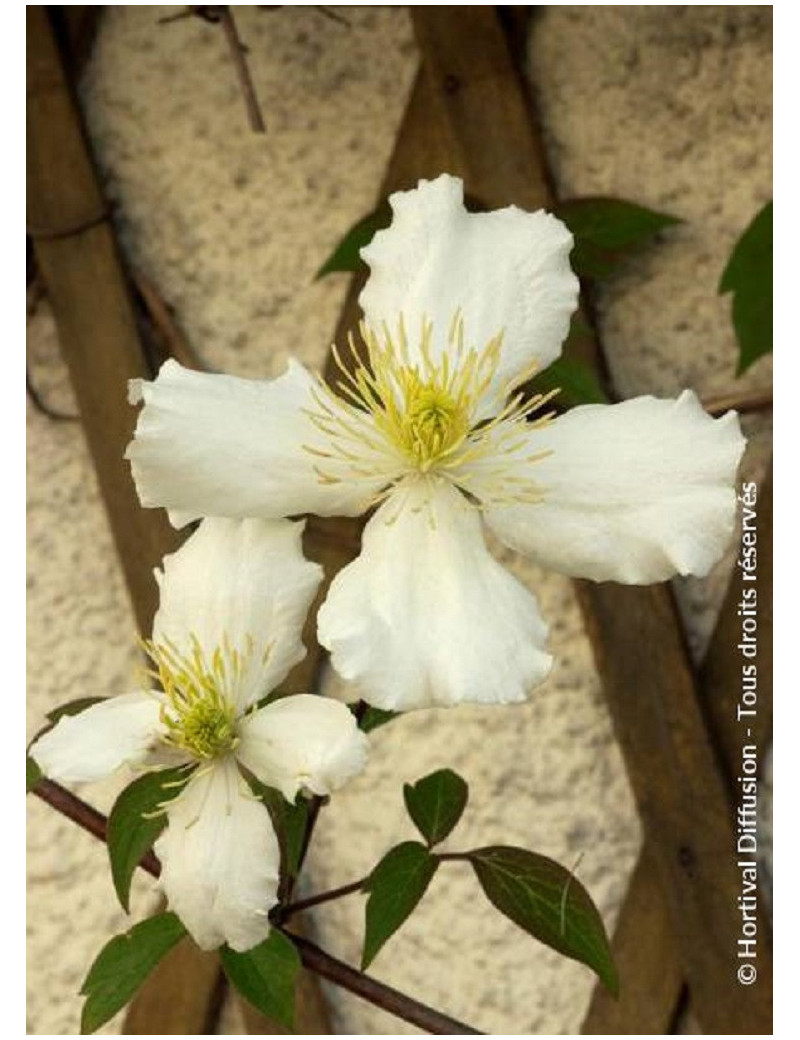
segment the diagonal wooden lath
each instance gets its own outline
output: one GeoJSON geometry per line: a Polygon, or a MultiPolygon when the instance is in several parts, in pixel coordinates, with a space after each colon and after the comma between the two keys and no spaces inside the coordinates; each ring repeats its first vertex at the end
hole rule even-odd
{"type": "MultiPolygon", "coordinates": [[[[70,373],[98,481],[140,633],[149,635],[156,606],[156,589],[152,568],[180,543],[162,511],[141,509],[123,455],[134,429],[135,416],[126,399],[128,379],[151,376],[124,273],[80,120],[44,6],[27,6],[28,93],[28,228],[34,238],[37,260],[56,319],[62,352],[70,373]]],[[[189,941],[184,941],[161,963],[130,1006],[125,1033],[203,1034],[212,1031],[222,989],[218,956],[200,951],[189,941]]],[[[330,1032],[318,982],[310,975],[301,982],[306,1000],[299,1004],[297,1019],[301,1031],[319,1035],[330,1032]]],[[[310,652],[300,671],[287,681],[308,685],[322,658],[310,652]]],[[[262,1033],[285,1033],[282,1026],[249,1016],[262,1033]]],[[[330,551],[325,541],[322,552],[340,553],[336,543],[330,551]]]]}
{"type": "MultiPolygon", "coordinates": [[[[688,980],[694,1014],[707,1032],[760,1033],[771,1031],[771,953],[763,948],[757,984],[743,988],[736,979],[737,901],[740,881],[735,862],[731,804],[726,777],[709,734],[672,595],[668,586],[634,588],[608,583],[575,582],[579,601],[645,830],[646,851],[634,875],[636,907],[645,908],[657,894],[662,934],[670,937],[659,952],[678,954],[680,969],[662,963],[660,970],[688,980]]],[[[528,98],[494,9],[486,7],[417,7],[411,12],[426,71],[430,118],[440,120],[442,152],[437,167],[464,175],[467,190],[491,207],[514,203],[531,210],[552,202],[540,136],[528,98]]],[[[664,1003],[662,1023],[673,1021],[677,994],[667,985],[641,998],[640,1011],[657,995],[664,1003]]],[[[603,375],[599,348],[589,340],[583,344],[584,356],[603,375]]],[[[623,1032],[642,1032],[638,1022],[629,1022],[623,1032]]]]}

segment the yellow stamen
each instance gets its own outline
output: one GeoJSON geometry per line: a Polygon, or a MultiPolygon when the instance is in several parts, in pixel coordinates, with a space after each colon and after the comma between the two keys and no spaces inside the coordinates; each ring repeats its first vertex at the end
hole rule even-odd
{"type": "Polygon", "coordinates": [[[497,389],[496,378],[501,360],[502,331],[481,349],[466,347],[463,317],[457,311],[450,325],[447,349],[434,349],[432,323],[423,321],[417,349],[412,354],[402,318],[395,336],[385,325],[380,336],[362,323],[360,330],[365,349],[360,350],[349,336],[350,357],[345,360],[335,346],[331,349],[339,374],[335,391],[320,379],[314,391],[315,407],[307,413],[325,441],[304,447],[314,457],[319,483],[330,484],[359,481],[381,482],[381,490],[365,503],[365,508],[383,499],[394,486],[410,476],[433,475],[446,479],[482,506],[542,500],[543,490],[528,476],[528,464],[546,456],[549,452],[524,453],[530,430],[544,426],[553,415],[541,415],[532,423],[528,419],[551,399],[555,392],[524,399],[519,395],[509,398],[510,384],[497,389]],[[484,419],[488,400],[493,417],[484,419]]]}
{"type": "Polygon", "coordinates": [[[233,750],[238,744],[236,725],[237,716],[235,693],[242,676],[247,657],[231,646],[226,638],[208,657],[193,635],[190,652],[184,654],[169,640],[159,643],[145,641],[143,646],[154,666],[149,673],[162,687],[164,702],[159,716],[166,733],[161,737],[167,745],[185,752],[197,760],[207,760],[219,757],[233,750]]]}

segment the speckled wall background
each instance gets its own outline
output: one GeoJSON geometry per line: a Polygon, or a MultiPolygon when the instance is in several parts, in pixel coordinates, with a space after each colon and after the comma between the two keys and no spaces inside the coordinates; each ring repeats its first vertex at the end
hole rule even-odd
{"type": "MultiPolygon", "coordinates": [[[[268,124],[266,137],[250,134],[220,32],[191,20],[160,27],[156,19],[176,8],[109,6],[83,86],[83,99],[125,249],[175,306],[194,347],[211,367],[252,376],[271,375],[291,352],[310,364],[321,364],[345,290],[344,275],[314,282],[314,273],[342,231],[373,205],[418,60],[405,7],[341,8],[347,27],[310,8],[235,8],[268,124]]],[[[704,393],[769,382],[769,360],[760,362],[735,385],[735,348],[727,300],[714,295],[719,275],[737,235],[771,193],[771,7],[578,6],[543,9],[532,26],[528,65],[561,195],[614,194],[672,212],[686,221],[596,293],[600,326],[619,392],[672,394],[685,385],[704,393]]],[[[471,781],[471,803],[450,847],[501,841],[523,844],[574,864],[612,926],[640,840],[638,821],[569,582],[503,552],[517,574],[534,589],[552,626],[551,647],[559,665],[525,707],[414,713],[375,734],[371,768],[324,811],[311,858],[309,885],[321,889],[360,877],[389,845],[412,835],[402,804],[401,783],[448,764],[471,781]]],[[[126,691],[136,665],[134,626],[80,428],[48,420],[29,406],[29,737],[52,706],[78,696],[126,691]]],[[[418,911],[375,961],[375,975],[490,1033],[575,1034],[592,991],[590,972],[541,948],[476,898],[476,882],[460,864],[440,872],[418,911]]],[[[125,921],[113,895],[103,848],[35,800],[29,799],[29,1033],[67,1035],[78,1032],[80,982],[98,947],[125,921]]],[[[29,320],[29,362],[35,383],[51,403],[74,410],[46,303],[29,320]]],[[[358,896],[320,909],[313,919],[321,944],[343,958],[358,960],[363,909],[358,896]]],[[[705,644],[726,578],[723,564],[708,582],[681,582],[679,592],[697,655],[705,644]]],[[[414,1029],[338,990],[330,990],[339,1033],[413,1033],[414,1029]]],[[[749,473],[763,466],[770,439],[767,417],[747,420],[749,473]]],[[[86,796],[107,809],[119,782],[89,788],[86,796]]],[[[134,911],[142,914],[153,900],[150,884],[137,880],[134,911]]],[[[221,1031],[243,1032],[232,1008],[221,1031]]],[[[120,1032],[119,1017],[104,1032],[120,1032]]]]}

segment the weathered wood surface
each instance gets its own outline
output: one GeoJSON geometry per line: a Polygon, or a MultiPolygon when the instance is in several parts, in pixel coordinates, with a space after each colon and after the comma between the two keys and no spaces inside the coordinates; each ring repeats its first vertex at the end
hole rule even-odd
{"type": "Polygon", "coordinates": [[[203,953],[188,939],[184,939],[165,957],[139,990],[127,1010],[122,1031],[124,1035],[204,1035],[214,1033],[216,1023],[226,987],[216,953],[203,953]]]}
{"type": "MultiPolygon", "coordinates": [[[[601,987],[597,987],[584,1023],[583,1033],[610,1034],[627,1032],[631,1023],[637,1023],[642,1033],[666,1033],[675,1017],[668,1010],[679,1002],[682,985],[678,951],[665,904],[657,887],[654,891],[655,869],[647,863],[648,850],[645,846],[637,864],[618,921],[613,945],[621,977],[627,981],[617,1002],[601,987]]],[[[737,721],[736,706],[741,686],[741,659],[736,651],[742,622],[738,612],[741,595],[741,579],[734,571],[699,677],[700,701],[711,733],[717,744],[726,767],[731,793],[735,790],[743,733],[737,721]]],[[[763,756],[772,726],[772,480],[769,472],[759,489],[757,531],[759,551],[758,606],[759,655],[758,660],[759,711],[751,726],[751,738],[763,756]]],[[[772,938],[766,920],[761,922],[760,947],[768,949],[772,938]]]]}
{"type": "MultiPolygon", "coordinates": [[[[44,6],[27,7],[28,86],[28,226],[34,237],[37,261],[47,289],[101,491],[139,629],[142,635],[149,635],[158,597],[151,571],[166,553],[176,548],[182,538],[170,526],[163,511],[141,509],[123,453],[133,433],[137,414],[127,401],[127,380],[151,376],[124,270],[113,235],[81,121],[44,6]]],[[[217,957],[183,942],[159,966],[131,1004],[125,1023],[125,1033],[191,1035],[212,1032],[223,982],[217,957]]],[[[310,976],[302,982],[302,993],[315,993],[314,1001],[298,1002],[298,1030],[319,1036],[329,1032],[319,985],[310,976]]],[[[300,674],[286,680],[307,689],[320,662],[319,653],[309,653],[300,674]]],[[[280,1027],[260,1017],[258,1032],[282,1032],[280,1027]]]]}
{"type": "MultiPolygon", "coordinates": [[[[664,586],[644,588],[577,582],[578,596],[645,829],[649,849],[642,870],[652,863],[691,990],[694,1011],[707,1032],[765,1033],[771,1030],[769,969],[756,987],[744,988],[736,982],[737,898],[741,882],[735,865],[731,806],[726,781],[705,727],[692,672],[670,590],[664,586]]],[[[513,64],[494,10],[483,7],[420,7],[411,10],[430,83],[432,100],[445,128],[445,135],[470,192],[492,205],[516,203],[530,209],[552,202],[539,134],[530,118],[530,102],[513,64]]],[[[651,934],[642,920],[640,955],[651,957],[652,966],[665,950],[663,945],[645,952],[651,934]]],[[[669,1021],[675,1011],[669,987],[661,987],[661,998],[668,1004],[660,1021],[669,1021]]],[[[645,1006],[645,995],[629,1007],[632,1013],[645,1006]]],[[[625,1032],[643,1032],[633,1020],[625,1032]]]]}
{"type": "Polygon", "coordinates": [[[144,363],[133,309],[109,222],[104,218],[106,208],[87,149],[82,128],[51,32],[45,7],[27,6],[28,92],[27,221],[35,243],[36,258],[56,317],[62,349],[71,376],[85,432],[140,631],[148,633],[156,606],[156,588],[151,571],[163,554],[178,543],[164,514],[141,511],[123,453],[133,431],[136,415],[127,402],[127,380],[151,374],[144,363]]]}

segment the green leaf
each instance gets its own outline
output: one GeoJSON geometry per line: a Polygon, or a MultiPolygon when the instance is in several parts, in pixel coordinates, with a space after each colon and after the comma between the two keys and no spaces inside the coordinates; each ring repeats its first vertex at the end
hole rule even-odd
{"type": "Polygon", "coordinates": [[[583,404],[608,404],[609,400],[591,367],[580,359],[563,356],[558,358],[530,382],[531,387],[538,393],[544,394],[554,390],[560,391],[553,400],[553,406],[566,406],[571,407],[583,404]]]}
{"type": "Polygon", "coordinates": [[[92,965],[81,989],[81,994],[86,996],[81,1019],[81,1033],[93,1033],[106,1022],[130,1000],[155,966],[187,932],[175,913],[165,912],[156,915],[134,926],[126,933],[116,936],[106,944],[92,965]]]}
{"type": "Polygon", "coordinates": [[[294,877],[298,872],[308,824],[309,802],[299,793],[294,804],[287,801],[280,791],[263,784],[252,773],[246,772],[246,778],[254,795],[264,803],[270,815],[281,845],[283,874],[288,877],[294,877]]]}
{"type": "Polygon", "coordinates": [[[302,795],[298,795],[295,804],[291,804],[284,799],[283,814],[283,829],[285,844],[286,863],[285,868],[290,877],[296,875],[299,869],[301,856],[308,824],[308,802],[302,795]]]}
{"type": "Polygon", "coordinates": [[[391,219],[391,210],[387,201],[383,200],[375,210],[360,220],[349,229],[317,272],[315,278],[318,279],[330,273],[343,271],[350,272],[355,271],[364,266],[359,254],[360,249],[368,245],[377,231],[389,226],[391,219]]]}
{"type": "Polygon", "coordinates": [[[364,733],[368,733],[382,726],[398,717],[401,713],[377,708],[369,706],[364,713],[359,724],[361,729],[364,733]]]}
{"type": "Polygon", "coordinates": [[[771,200],[759,212],[737,242],[722,276],[719,287],[719,293],[733,292],[733,322],[739,346],[739,360],[736,374],[740,375],[758,359],[773,349],[773,334],[772,296],[773,292],[773,229],[773,205],[771,200]]]}
{"type": "Polygon", "coordinates": [[[147,774],[140,777],[122,791],[115,802],[108,819],[107,840],[113,883],[121,905],[128,913],[131,882],[134,871],[146,852],[150,850],[166,824],[166,814],[157,812],[160,806],[175,797],[188,779],[188,774],[184,766],[147,774]]]}
{"type": "Polygon", "coordinates": [[[564,353],[529,381],[523,388],[526,396],[536,393],[545,394],[557,389],[558,393],[553,399],[550,407],[559,409],[584,404],[609,403],[609,399],[593,370],[577,353],[580,349],[581,341],[592,336],[592,330],[578,313],[573,316],[568,336],[564,344],[564,353]]]}
{"type": "Polygon", "coordinates": [[[29,793],[44,776],[37,763],[30,756],[26,756],[26,794],[29,793]]]}
{"type": "Polygon", "coordinates": [[[232,985],[260,1012],[291,1029],[293,1025],[295,996],[295,981],[301,965],[299,955],[290,940],[280,932],[273,929],[267,939],[259,945],[243,953],[238,953],[225,946],[220,949],[220,957],[225,972],[232,985]]]}
{"type": "Polygon", "coordinates": [[[449,835],[460,819],[468,800],[469,786],[458,774],[449,769],[442,769],[431,774],[411,785],[404,785],[404,800],[410,816],[430,847],[439,843],[449,835]]]}
{"type": "Polygon", "coordinates": [[[53,724],[57,723],[62,717],[69,716],[73,716],[79,714],[86,709],[107,699],[102,697],[86,697],[74,700],[61,705],[47,713],[46,717],[53,724]]]}
{"type": "Polygon", "coordinates": [[[498,910],[535,938],[568,957],[580,961],[594,970],[612,994],[617,995],[619,986],[617,973],[602,920],[587,891],[568,870],[553,860],[521,848],[506,846],[495,846],[475,850],[467,854],[486,895],[498,910]]]}
{"type": "Polygon", "coordinates": [[[396,846],[385,855],[373,870],[364,886],[369,895],[366,907],[366,922],[364,947],[362,957],[362,970],[366,969],[386,942],[410,915],[420,901],[437,869],[438,862],[421,843],[410,841],[396,846]]]}
{"type": "Polygon", "coordinates": [[[663,229],[681,222],[679,218],[652,210],[625,200],[607,197],[588,197],[563,201],[552,210],[568,227],[576,240],[569,262],[578,275],[590,278],[602,278],[608,276],[620,261],[663,229]]]}

